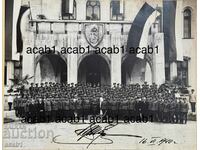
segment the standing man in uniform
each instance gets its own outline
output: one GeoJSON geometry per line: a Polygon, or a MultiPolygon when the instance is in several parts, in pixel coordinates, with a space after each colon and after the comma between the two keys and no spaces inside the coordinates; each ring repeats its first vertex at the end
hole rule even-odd
{"type": "Polygon", "coordinates": [[[102,101],[101,106],[102,113],[103,117],[107,114],[108,107],[106,106],[108,106],[108,102],[106,98],[105,100],[102,101]]]}
{"type": "Polygon", "coordinates": [[[69,115],[70,117],[69,113],[70,114],[69,108],[70,110],[69,106],[69,102],[70,104],[69,99],[67,95],[65,95],[65,99],[63,105],[63,112],[64,110],[63,115],[64,115],[63,118],[64,116],[63,120],[64,118],[67,122],[69,115]]]}
{"type": "Polygon", "coordinates": [[[45,120],[46,122],[50,122],[51,120],[50,116],[51,118],[51,110],[52,112],[51,105],[51,97],[50,97],[48,98],[44,101],[45,109],[45,120]]]}
{"type": "Polygon", "coordinates": [[[196,96],[194,88],[193,90],[192,88],[191,93],[189,97],[189,101],[191,105],[192,113],[193,114],[195,114],[196,110],[195,111],[196,101],[196,96]]]}
{"type": "Polygon", "coordinates": [[[56,116],[58,108],[57,106],[57,102],[54,97],[52,100],[51,106],[52,108],[52,121],[57,121],[57,114],[56,116]]]}
{"type": "Polygon", "coordinates": [[[34,99],[31,99],[29,104],[29,116],[30,118],[28,118],[28,120],[29,122],[34,123],[37,121],[38,118],[37,118],[38,116],[37,116],[37,108],[39,107],[36,105],[36,101],[34,101],[34,99]],[[30,121],[29,120],[30,119],[30,121]]]}
{"type": "Polygon", "coordinates": [[[185,123],[186,125],[187,121],[187,115],[189,107],[187,103],[185,98],[184,97],[182,105],[181,110],[182,115],[180,116],[184,117],[182,119],[184,124],[185,123]]]}
{"type": "Polygon", "coordinates": [[[29,110],[30,107],[29,106],[31,102],[32,99],[30,95],[29,96],[26,102],[25,103],[25,122],[28,122],[29,124],[31,115],[30,112],[30,108],[29,110]]]}
{"type": "Polygon", "coordinates": [[[83,116],[87,119],[89,114],[90,116],[92,113],[92,108],[93,104],[92,106],[93,101],[92,103],[93,99],[89,99],[89,97],[84,96],[83,107],[84,111],[84,115],[83,116]]]}
{"type": "Polygon", "coordinates": [[[102,104],[104,100],[103,98],[103,94],[102,93],[99,99],[100,103],[99,106],[100,104],[100,115],[103,115],[102,104]]]}
{"type": "Polygon", "coordinates": [[[41,96],[39,99],[38,107],[39,111],[39,122],[44,122],[45,120],[45,113],[44,102],[41,96]]]}
{"type": "Polygon", "coordinates": [[[131,119],[132,117],[135,118],[136,116],[135,102],[135,99],[134,98],[130,98],[129,101],[129,115],[131,119]]]}
{"type": "Polygon", "coordinates": [[[13,102],[13,109],[14,107],[16,117],[20,116],[19,115],[19,109],[17,108],[19,108],[18,104],[19,102],[19,98],[17,94],[16,93],[16,97],[13,102]]]}
{"type": "Polygon", "coordinates": [[[13,98],[11,94],[9,94],[8,99],[9,112],[10,111],[11,111],[12,108],[13,98]]]}

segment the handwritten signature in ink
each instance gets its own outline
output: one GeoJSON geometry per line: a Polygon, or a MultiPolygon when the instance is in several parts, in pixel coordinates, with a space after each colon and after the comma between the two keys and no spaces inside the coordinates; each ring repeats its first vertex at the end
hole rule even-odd
{"type": "Polygon", "coordinates": [[[129,137],[138,138],[140,139],[139,144],[146,144],[150,146],[151,145],[159,145],[157,146],[164,144],[178,144],[173,140],[168,138],[154,137],[149,138],[145,138],[139,135],[127,134],[115,133],[113,134],[107,133],[105,132],[117,126],[119,124],[117,123],[109,124],[104,127],[99,124],[93,123],[90,124],[90,125],[85,128],[81,129],[78,129],[74,131],[78,138],[76,142],[61,142],[58,138],[62,136],[60,135],[56,135],[58,136],[53,137],[52,142],[58,144],[86,144],[88,149],[92,144],[113,144],[113,139],[112,141],[111,137],[129,137]],[[86,142],[80,141],[84,139],[89,140],[86,142]],[[104,142],[97,141],[97,139],[102,139],[103,141],[104,142]]]}
{"type": "Polygon", "coordinates": [[[87,147],[88,149],[91,144],[112,144],[113,142],[114,141],[110,138],[107,137],[116,136],[133,137],[138,138],[142,138],[142,136],[129,134],[109,134],[104,131],[106,131],[117,126],[117,122],[116,124],[109,124],[104,127],[100,126],[99,124],[93,123],[86,127],[87,128],[79,129],[75,130],[76,135],[79,137],[76,142],[68,143],[70,142],[61,142],[58,140],[57,140],[60,135],[55,136],[52,141],[55,143],[60,144],[87,144],[87,147]],[[99,138],[104,140],[104,142],[94,142],[99,138]],[[88,142],[84,142],[80,143],[81,139],[86,139],[90,141],[88,142]]]}

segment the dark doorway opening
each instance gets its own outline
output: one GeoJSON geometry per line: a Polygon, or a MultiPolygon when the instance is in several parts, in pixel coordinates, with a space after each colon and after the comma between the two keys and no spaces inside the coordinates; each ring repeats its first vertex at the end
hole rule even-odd
{"type": "Polygon", "coordinates": [[[91,83],[92,85],[95,84],[95,85],[99,83],[100,83],[101,79],[101,75],[98,64],[100,63],[99,61],[101,60],[95,61],[95,58],[91,58],[93,57],[89,58],[86,62],[87,69],[86,78],[86,83],[91,83]]]}
{"type": "Polygon", "coordinates": [[[78,81],[82,83],[89,83],[93,86],[98,84],[101,85],[109,85],[110,83],[110,72],[109,67],[107,63],[102,56],[97,55],[93,54],[92,55],[85,57],[81,62],[79,66],[78,75],[78,81]]]}
{"type": "Polygon", "coordinates": [[[126,85],[127,83],[127,78],[131,76],[132,66],[134,65],[133,61],[134,63],[134,58],[129,56],[129,57],[126,58],[122,64],[121,73],[122,81],[122,85],[126,85]]]}
{"type": "Polygon", "coordinates": [[[62,83],[66,83],[67,81],[67,65],[65,61],[59,56],[54,54],[43,55],[39,62],[40,65],[41,79],[42,82],[47,81],[62,83]]]}
{"type": "Polygon", "coordinates": [[[122,84],[125,85],[135,84],[137,83],[142,84],[145,80],[146,64],[146,60],[140,59],[135,57],[129,56],[122,62],[121,74],[122,76],[121,75],[122,84]]]}

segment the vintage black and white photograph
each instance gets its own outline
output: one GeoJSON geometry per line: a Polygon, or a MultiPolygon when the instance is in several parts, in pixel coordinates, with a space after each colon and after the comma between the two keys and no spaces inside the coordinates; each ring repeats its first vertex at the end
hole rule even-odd
{"type": "Polygon", "coordinates": [[[91,150],[120,150],[124,149],[133,150],[196,150],[197,138],[196,110],[197,70],[197,0],[3,0],[4,10],[4,48],[4,58],[3,113],[3,149],[8,150],[91,150]]]}

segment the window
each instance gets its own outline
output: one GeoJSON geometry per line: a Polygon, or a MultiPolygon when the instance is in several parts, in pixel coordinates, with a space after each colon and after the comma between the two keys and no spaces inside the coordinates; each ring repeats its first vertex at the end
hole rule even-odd
{"type": "Polygon", "coordinates": [[[124,9],[123,4],[123,0],[112,0],[110,4],[110,12],[111,16],[110,16],[112,21],[113,20],[119,21],[124,19],[123,14],[124,10],[122,9],[124,9]]]}
{"type": "Polygon", "coordinates": [[[100,2],[97,0],[88,0],[86,4],[86,20],[100,20],[100,2]]]}
{"type": "Polygon", "coordinates": [[[177,62],[177,77],[179,78],[180,82],[181,85],[188,86],[188,60],[185,60],[181,62],[177,62]]]}
{"type": "Polygon", "coordinates": [[[191,10],[189,9],[185,9],[183,14],[184,16],[184,38],[191,38],[191,10]]]}
{"type": "Polygon", "coordinates": [[[76,18],[76,1],[74,0],[62,0],[62,19],[69,20],[75,20],[76,18]]]}

